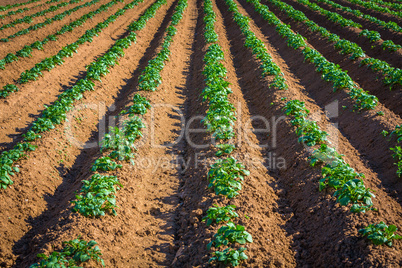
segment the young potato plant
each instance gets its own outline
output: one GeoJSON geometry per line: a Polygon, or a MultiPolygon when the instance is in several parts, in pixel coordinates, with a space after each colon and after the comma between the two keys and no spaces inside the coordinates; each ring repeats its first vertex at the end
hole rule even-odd
{"type": "Polygon", "coordinates": [[[253,241],[251,234],[249,234],[246,230],[245,232],[245,227],[241,225],[236,225],[232,222],[228,222],[225,226],[220,227],[218,231],[214,236],[214,240],[211,241],[207,246],[207,247],[209,251],[213,245],[215,248],[219,248],[221,246],[227,246],[231,244],[236,243],[243,245],[247,243],[252,243],[253,241]]]}
{"type": "MultiPolygon", "coordinates": [[[[42,137],[37,133],[48,131],[56,124],[60,124],[66,120],[66,113],[72,109],[75,101],[82,98],[84,92],[94,90],[95,83],[86,77],[81,79],[71,88],[63,92],[51,106],[44,106],[46,108],[39,119],[35,120],[32,126],[28,132],[24,134],[25,141],[33,141],[42,137]]],[[[22,158],[24,155],[21,150],[26,151],[32,149],[32,145],[28,143],[20,143],[16,146],[18,151],[9,150],[2,153],[4,155],[13,154],[12,163],[7,160],[5,163],[0,162],[1,178],[1,187],[4,189],[13,182],[9,178],[8,170],[14,162],[22,158]]],[[[119,39],[107,53],[101,57],[106,59],[112,56],[116,57],[118,56],[114,51],[125,47],[127,43],[124,40],[135,41],[136,36],[136,32],[132,32],[122,39],[119,39]]],[[[147,22],[150,18],[154,16],[156,12],[162,5],[166,3],[166,0],[159,0],[150,6],[138,20],[147,22]]],[[[135,0],[118,13],[120,14],[126,10],[134,7],[139,0],[135,0]]],[[[130,24],[129,28],[137,28],[135,22],[130,24]]],[[[141,24],[141,27],[145,27],[145,24],[141,24]]]]}
{"type": "Polygon", "coordinates": [[[211,44],[208,48],[204,58],[205,65],[204,68],[203,73],[206,82],[206,86],[203,91],[202,94],[205,100],[209,101],[209,106],[206,117],[203,121],[208,131],[212,133],[215,138],[223,140],[228,140],[234,137],[235,135],[233,128],[236,120],[234,105],[228,101],[228,96],[231,92],[229,84],[226,80],[226,76],[227,70],[220,61],[223,60],[223,52],[221,47],[217,44],[211,44]]]}
{"type": "Polygon", "coordinates": [[[218,148],[218,150],[215,155],[218,157],[222,156],[223,155],[228,155],[232,153],[235,149],[236,148],[235,145],[231,144],[218,144],[214,147],[218,148]]]}
{"type": "Polygon", "coordinates": [[[213,10],[212,2],[210,1],[204,1],[204,18],[203,20],[205,24],[204,36],[207,43],[210,44],[218,41],[218,36],[216,32],[215,31],[214,24],[216,21],[216,16],[213,10]]]}
{"type": "Polygon", "coordinates": [[[387,62],[372,58],[364,58],[360,63],[360,65],[367,65],[371,69],[375,71],[380,72],[383,76],[383,83],[390,86],[391,90],[393,86],[397,84],[402,85],[402,70],[398,68],[392,67],[387,63],[387,62]]]}
{"type": "Polygon", "coordinates": [[[116,198],[115,194],[122,186],[119,182],[116,176],[106,176],[98,174],[93,174],[90,180],[82,180],[83,185],[80,191],[76,196],[76,200],[70,201],[74,205],[73,212],[78,212],[84,216],[89,217],[95,217],[104,216],[106,212],[110,212],[114,215],[118,214],[115,209],[117,208],[116,202],[116,198]]]}
{"type": "Polygon", "coordinates": [[[151,106],[151,105],[147,99],[147,98],[140,96],[142,95],[136,94],[135,94],[133,98],[133,105],[128,108],[128,110],[123,110],[120,114],[122,115],[127,114],[130,116],[132,116],[136,114],[144,115],[151,106]]]}
{"type": "MultiPolygon", "coordinates": [[[[396,145],[398,146],[392,147],[389,149],[393,152],[392,157],[397,161],[394,163],[397,167],[397,171],[396,173],[398,177],[401,177],[402,175],[402,150],[401,146],[400,146],[396,145]]],[[[399,144],[402,140],[402,125],[398,125],[394,128],[396,129],[389,134],[391,138],[394,135],[396,135],[396,143],[399,144]]]]}
{"type": "Polygon", "coordinates": [[[396,226],[394,225],[387,226],[384,222],[380,222],[379,224],[371,224],[368,226],[364,228],[359,230],[359,235],[360,233],[363,237],[367,237],[373,244],[378,245],[382,245],[384,244],[391,247],[392,245],[392,241],[395,239],[400,240],[398,239],[402,239],[402,236],[394,233],[398,230],[396,226]]]}
{"type": "Polygon", "coordinates": [[[247,250],[247,249],[243,247],[241,247],[237,250],[229,247],[222,251],[216,251],[212,254],[215,255],[209,259],[209,263],[217,262],[222,263],[225,265],[230,265],[234,267],[235,267],[239,265],[241,261],[249,259],[248,258],[248,256],[243,252],[247,250]]]}
{"type": "Polygon", "coordinates": [[[112,171],[118,168],[122,168],[122,164],[118,164],[109,157],[102,157],[98,159],[97,159],[93,165],[91,170],[95,172],[95,171],[99,170],[104,171],[112,171]]]}
{"type": "Polygon", "coordinates": [[[18,143],[14,148],[8,151],[3,151],[0,155],[0,189],[6,189],[8,186],[14,184],[10,177],[11,176],[15,175],[16,172],[19,172],[19,167],[13,166],[14,162],[26,156],[26,152],[35,150],[37,147],[29,143],[18,143]]]}
{"type": "Polygon", "coordinates": [[[244,180],[244,176],[247,176],[251,173],[245,169],[244,165],[240,163],[232,157],[229,157],[224,159],[217,159],[215,163],[211,165],[211,167],[208,173],[209,184],[208,188],[214,187],[215,193],[224,195],[228,198],[232,198],[238,195],[241,189],[242,181],[244,180]]]}
{"type": "Polygon", "coordinates": [[[43,259],[38,263],[34,264],[29,267],[31,268],[54,268],[73,267],[77,267],[83,263],[93,260],[99,263],[103,266],[105,266],[102,257],[101,259],[102,254],[96,242],[92,240],[88,242],[78,237],[78,239],[62,242],[66,246],[59,252],[56,251],[52,252],[50,256],[46,256],[45,254],[38,254],[37,256],[43,259]]]}
{"type": "Polygon", "coordinates": [[[110,127],[109,132],[105,136],[102,141],[101,152],[109,150],[113,150],[108,157],[122,161],[130,161],[133,165],[134,152],[133,154],[132,150],[136,150],[134,143],[137,139],[143,136],[141,130],[142,128],[146,128],[142,121],[139,117],[133,117],[123,122],[123,129],[121,130],[117,127],[110,127]]]}
{"type": "Polygon", "coordinates": [[[235,211],[236,207],[235,205],[228,205],[224,207],[221,207],[215,204],[214,206],[209,208],[207,211],[207,216],[206,216],[201,220],[204,222],[206,221],[207,226],[208,226],[214,223],[218,224],[218,223],[222,222],[226,222],[230,221],[234,218],[238,217],[238,215],[235,211]]]}
{"type": "MultiPolygon", "coordinates": [[[[232,139],[235,135],[233,128],[236,118],[236,113],[233,105],[228,99],[228,95],[232,93],[227,80],[227,71],[222,62],[224,61],[224,53],[221,47],[217,44],[218,36],[215,31],[214,24],[216,20],[216,16],[213,10],[213,5],[211,0],[204,0],[204,36],[207,46],[207,50],[203,60],[205,63],[203,73],[206,85],[201,95],[204,101],[208,101],[208,109],[207,114],[203,122],[207,129],[216,138],[225,141],[232,139]]],[[[224,159],[218,159],[211,167],[208,173],[209,187],[214,187],[216,195],[223,195],[229,198],[235,197],[241,189],[241,184],[244,179],[249,173],[241,163],[236,161],[233,157],[228,157],[224,159]]],[[[251,235],[245,231],[245,227],[228,222],[226,226],[222,226],[215,236],[215,240],[208,244],[209,250],[215,242],[215,247],[219,247],[220,239],[225,246],[230,242],[231,244],[238,243],[252,242],[251,235]]],[[[243,260],[248,259],[243,248],[237,250],[229,248],[224,250],[214,252],[208,263],[217,262],[220,264],[236,266],[243,260]]],[[[228,205],[222,208],[216,205],[208,209],[207,216],[202,219],[206,221],[208,226],[214,223],[226,222],[238,217],[234,205],[228,205]]],[[[227,142],[215,145],[217,149],[216,156],[228,155],[232,153],[236,146],[227,142]]]]}

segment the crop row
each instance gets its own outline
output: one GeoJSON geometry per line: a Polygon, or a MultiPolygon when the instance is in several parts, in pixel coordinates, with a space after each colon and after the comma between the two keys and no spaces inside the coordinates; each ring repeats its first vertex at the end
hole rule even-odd
{"type": "MultiPolygon", "coordinates": [[[[283,109],[286,115],[293,117],[291,124],[297,127],[296,133],[299,137],[297,142],[302,143],[308,147],[316,147],[309,159],[312,166],[320,165],[323,177],[319,182],[319,187],[320,191],[326,188],[333,188],[336,190],[334,194],[339,204],[344,206],[351,204],[351,212],[364,212],[368,210],[374,210],[372,200],[374,196],[370,189],[366,188],[363,182],[364,174],[358,173],[344,161],[343,156],[337,153],[335,149],[330,147],[327,140],[328,133],[319,129],[317,122],[307,119],[310,112],[305,107],[305,103],[298,100],[287,101],[283,109]]],[[[402,237],[393,233],[398,229],[393,225],[387,226],[382,222],[379,224],[372,224],[360,230],[359,233],[369,239],[375,244],[383,244],[392,245],[392,239],[402,239],[402,237]]],[[[232,0],[225,0],[229,7],[230,11],[234,12],[233,18],[243,16],[238,11],[236,3],[232,0]]],[[[257,10],[265,8],[256,0],[249,0],[253,2],[257,10]]],[[[240,27],[246,28],[245,24],[249,24],[245,18],[241,23],[238,23],[240,27]]],[[[251,49],[254,55],[256,55],[255,51],[251,49]]],[[[262,72],[264,68],[260,67],[262,72]]],[[[286,98],[281,99],[283,102],[286,98]]]]}
{"type": "Polygon", "coordinates": [[[297,22],[301,22],[307,26],[312,32],[318,33],[329,42],[333,42],[334,49],[340,50],[340,54],[350,55],[350,60],[355,60],[359,58],[365,58],[361,61],[360,66],[367,65],[375,72],[381,73],[383,77],[382,81],[386,85],[390,86],[390,88],[397,84],[402,85],[402,70],[391,66],[388,63],[375,58],[366,57],[365,53],[361,47],[357,44],[341,38],[337,35],[330,32],[325,28],[320,26],[306,17],[304,13],[279,0],[267,0],[271,3],[278,7],[282,11],[286,13],[288,17],[297,22]]]}
{"type": "MultiPolygon", "coordinates": [[[[300,3],[306,6],[310,9],[318,12],[324,16],[329,20],[343,27],[347,27],[348,26],[358,28],[362,28],[362,25],[353,21],[354,20],[347,19],[342,16],[338,13],[329,11],[321,7],[315,3],[312,3],[308,0],[296,0],[300,3]]],[[[376,31],[368,31],[367,29],[363,29],[364,33],[366,33],[361,35],[366,38],[371,42],[373,42],[381,40],[381,34],[376,31]]],[[[386,49],[392,52],[402,48],[399,44],[395,44],[392,40],[382,40],[384,41],[381,46],[384,50],[386,49]]],[[[323,0],[326,1],[328,0],[323,0]]]]}
{"type": "MultiPolygon", "coordinates": [[[[145,127],[141,119],[135,114],[142,115],[151,107],[148,101],[137,93],[134,97],[134,105],[130,107],[129,111],[122,111],[122,114],[128,114],[129,118],[121,122],[122,128],[116,127],[111,127],[109,132],[102,141],[101,152],[110,151],[109,155],[96,160],[92,167],[92,171],[108,171],[123,167],[112,160],[125,161],[129,161],[133,163],[135,146],[134,145],[135,141],[142,136],[141,129],[145,127]]],[[[78,212],[87,217],[95,217],[104,216],[106,212],[110,212],[115,215],[116,201],[115,192],[122,186],[119,182],[116,176],[109,176],[96,173],[88,180],[84,180],[80,193],[76,197],[77,200],[71,201],[74,204],[73,211],[78,212]]],[[[68,267],[86,262],[92,259],[104,266],[99,247],[92,248],[97,242],[91,241],[88,243],[80,239],[62,243],[68,245],[60,252],[54,252],[49,256],[38,254],[44,259],[38,264],[31,265],[31,268],[40,267],[50,267],[46,265],[54,263],[63,264],[67,264],[68,267]],[[75,254],[71,254],[72,249],[67,247],[74,241],[74,250],[75,254]],[[77,252],[83,256],[77,256],[77,252]]],[[[142,29],[146,26],[147,21],[155,16],[156,12],[162,5],[166,4],[166,0],[158,0],[152,6],[148,8],[140,18],[129,26],[131,33],[125,42],[120,42],[121,48],[127,48],[135,38],[135,32],[142,29]]],[[[187,0],[180,0],[172,17],[171,26],[174,28],[181,19],[184,11],[187,6],[187,0]]],[[[168,33],[165,38],[165,42],[171,42],[174,35],[171,31],[167,31],[168,33]]]]}
{"type": "Polygon", "coordinates": [[[71,1],[62,2],[56,5],[52,6],[45,10],[42,10],[31,15],[25,16],[22,18],[17,19],[11,22],[0,27],[0,31],[9,28],[22,23],[32,23],[33,19],[34,18],[46,15],[47,13],[54,12],[61,8],[70,4],[74,4],[79,2],[83,0],[69,0],[71,1]]]}
{"type": "MultiPolygon", "coordinates": [[[[337,201],[342,207],[352,203],[351,212],[365,212],[368,210],[376,210],[373,206],[372,198],[375,197],[371,190],[365,187],[363,182],[364,174],[358,173],[343,160],[343,155],[339,154],[335,149],[329,146],[326,139],[327,133],[321,130],[315,121],[307,119],[309,112],[305,107],[305,103],[296,99],[287,102],[283,108],[285,114],[292,117],[291,124],[297,127],[296,133],[299,137],[299,142],[303,143],[308,146],[320,145],[312,153],[309,159],[311,166],[321,165],[321,171],[323,178],[319,180],[319,190],[321,191],[326,188],[331,188],[335,189],[333,196],[337,198],[337,201]]],[[[359,230],[359,234],[367,238],[375,245],[384,245],[392,246],[393,239],[402,239],[402,237],[394,233],[398,229],[393,225],[387,226],[383,221],[378,224],[371,224],[366,227],[359,230]]]]}
{"type": "MultiPolygon", "coordinates": [[[[147,67],[143,70],[139,78],[139,84],[138,86],[139,90],[150,91],[156,91],[158,87],[162,82],[162,79],[160,73],[163,69],[165,65],[165,63],[169,58],[170,52],[169,48],[177,31],[176,26],[181,21],[183,14],[185,8],[187,8],[187,1],[180,0],[176,9],[176,10],[171,19],[170,26],[166,30],[166,35],[163,42],[161,51],[157,54],[155,58],[151,59],[148,63],[147,67]]],[[[137,109],[137,106],[132,108],[137,109]]]]}
{"type": "Polygon", "coordinates": [[[43,4],[39,4],[33,7],[29,8],[25,7],[14,11],[10,11],[6,14],[0,15],[0,19],[5,19],[6,17],[18,14],[31,10],[33,8],[35,8],[41,6],[45,4],[53,3],[61,1],[62,0],[49,0],[43,4]]]}
{"type": "MultiPolygon", "coordinates": [[[[345,0],[353,4],[356,4],[364,7],[368,9],[374,10],[383,13],[387,13],[393,15],[397,17],[402,18],[402,11],[393,11],[386,7],[379,6],[372,1],[353,0],[345,0]]],[[[400,5],[398,5],[399,7],[400,10],[400,5]]]]}
{"type": "MultiPolygon", "coordinates": [[[[58,14],[51,18],[48,18],[43,22],[32,25],[29,27],[25,29],[19,31],[5,38],[1,38],[0,41],[3,42],[7,42],[11,39],[30,33],[31,31],[35,31],[40,29],[46,26],[51,24],[56,21],[59,21],[68,16],[72,14],[82,8],[90,6],[100,1],[89,1],[91,2],[86,2],[85,4],[77,6],[71,9],[65,11],[59,14],[58,14]]],[[[76,1],[79,2],[83,0],[71,0],[70,2],[76,1]]]]}
{"type": "MultiPolygon", "coordinates": [[[[7,54],[4,58],[0,60],[0,69],[5,69],[6,64],[8,64],[14,61],[18,61],[18,57],[31,57],[33,49],[42,50],[44,45],[45,45],[49,42],[53,41],[53,42],[58,40],[58,36],[60,36],[68,32],[72,32],[76,28],[83,25],[88,19],[92,19],[96,15],[108,10],[108,9],[120,1],[116,0],[112,0],[112,1],[99,7],[97,10],[89,12],[78,19],[64,26],[54,34],[49,35],[41,41],[36,41],[29,45],[26,45],[21,49],[14,54],[12,53],[7,54]]],[[[12,92],[7,93],[4,91],[0,91],[0,97],[5,97],[12,92]]]]}
{"type": "Polygon", "coordinates": [[[402,4],[390,2],[379,0],[369,0],[372,2],[382,5],[384,5],[391,8],[398,10],[402,10],[402,4]]]}
{"type": "MultiPolygon", "coordinates": [[[[35,147],[27,141],[33,141],[41,138],[40,133],[48,131],[55,128],[55,126],[65,121],[67,112],[71,110],[75,101],[81,99],[84,92],[94,90],[95,85],[93,80],[100,80],[100,77],[105,75],[109,72],[108,69],[112,67],[117,63],[117,59],[124,55],[124,49],[130,46],[132,41],[135,41],[136,37],[135,31],[144,28],[146,21],[140,19],[138,23],[134,23],[129,26],[130,32],[127,37],[118,40],[109,51],[96,61],[87,66],[87,72],[85,78],[81,79],[71,88],[63,92],[52,105],[46,106],[40,118],[34,121],[31,126],[29,131],[23,135],[25,137],[24,142],[20,142],[12,149],[8,151],[3,151],[0,155],[0,188],[6,189],[8,185],[13,183],[10,176],[14,175],[14,172],[18,172],[18,168],[13,166],[14,162],[24,157],[27,151],[35,151],[35,147]]],[[[125,10],[132,9],[144,0],[134,0],[118,11],[118,13],[125,13],[125,10]]]]}
{"type": "MultiPolygon", "coordinates": [[[[350,77],[350,76],[337,65],[329,61],[316,50],[309,47],[306,43],[303,36],[294,33],[289,26],[285,24],[272,13],[267,6],[260,3],[259,0],[247,0],[254,5],[256,11],[270,24],[276,26],[276,30],[280,35],[286,39],[289,46],[296,50],[300,48],[301,49],[305,59],[310,62],[316,67],[316,71],[322,74],[322,79],[333,84],[333,90],[342,89],[346,90],[348,95],[356,102],[355,107],[357,110],[374,109],[378,103],[378,98],[370,94],[357,86],[355,82],[350,77]]],[[[243,21],[247,22],[248,18],[243,16],[243,21]]]]}
{"type": "MultiPolygon", "coordinates": [[[[41,75],[42,77],[44,71],[50,71],[58,65],[62,65],[64,63],[64,59],[68,57],[73,57],[80,45],[82,45],[88,42],[92,42],[94,36],[96,36],[100,33],[119,17],[123,15],[129,7],[125,6],[123,9],[119,9],[116,13],[110,16],[104,21],[99,23],[92,28],[88,30],[76,41],[65,46],[55,55],[51,57],[47,57],[30,69],[22,72],[18,80],[18,84],[23,84],[27,83],[31,81],[36,81],[41,75]]],[[[4,86],[2,91],[0,91],[0,97],[6,97],[13,92],[19,91],[19,89],[16,85],[12,84],[8,84],[4,86]]],[[[34,44],[42,48],[43,43],[38,44],[34,44]]],[[[122,0],[116,0],[112,3],[114,4],[118,1],[124,1],[122,0]]],[[[93,0],[93,2],[99,2],[99,0],[93,0]]],[[[132,8],[134,6],[130,5],[128,6],[132,8]]],[[[16,56],[14,59],[18,59],[16,56]]]]}
{"type": "MultiPolygon", "coordinates": [[[[101,152],[111,151],[108,156],[104,156],[96,160],[92,167],[92,172],[101,171],[112,171],[123,166],[116,163],[114,160],[131,162],[133,165],[135,155],[132,150],[135,150],[134,142],[142,136],[141,129],[146,127],[138,115],[144,115],[151,106],[148,100],[137,93],[133,99],[133,105],[122,111],[120,115],[128,115],[129,118],[121,122],[122,130],[117,127],[111,128],[109,133],[105,135],[101,147],[101,152]]],[[[119,182],[116,176],[103,176],[97,173],[92,176],[90,181],[84,180],[80,195],[76,196],[78,200],[71,202],[75,205],[73,210],[78,212],[85,216],[90,217],[104,216],[106,212],[111,212],[116,215],[116,207],[115,194],[117,188],[122,186],[119,182]]],[[[176,32],[175,26],[179,23],[187,6],[187,0],[180,0],[171,19],[170,25],[167,29],[163,44],[163,50],[153,59],[149,61],[143,73],[149,72],[151,69],[155,72],[160,72],[164,66],[164,62],[168,61],[169,47],[176,32]],[[155,66],[155,59],[159,59],[163,62],[161,66],[155,66]]],[[[134,32],[138,30],[140,25],[145,25],[148,20],[154,16],[157,9],[164,4],[166,4],[166,0],[160,0],[147,10],[141,18],[134,24],[130,25],[134,32]]],[[[139,90],[150,90],[142,88],[139,85],[139,90]]],[[[155,86],[152,91],[156,90],[155,86]]]]}
{"type": "MultiPolygon", "coordinates": [[[[389,29],[394,31],[397,32],[402,32],[402,27],[400,27],[397,23],[390,21],[386,22],[370,15],[364,13],[357,9],[351,9],[350,7],[346,7],[330,0],[315,0],[318,2],[325,3],[333,7],[334,8],[340,9],[353,15],[359,18],[362,18],[381,26],[385,28],[385,29],[389,29]]],[[[378,37],[380,37],[378,32],[378,37]]]]}
{"type": "MultiPolygon", "coordinates": [[[[202,92],[203,100],[208,102],[208,109],[205,117],[203,121],[205,126],[219,144],[215,144],[217,150],[215,155],[219,157],[211,166],[208,172],[209,188],[213,188],[216,195],[222,195],[229,199],[236,197],[241,189],[244,178],[251,173],[245,169],[243,164],[230,155],[235,149],[235,145],[231,144],[230,140],[235,137],[233,126],[236,120],[236,114],[234,106],[228,99],[228,95],[232,92],[229,87],[229,83],[226,75],[227,71],[222,62],[224,59],[224,54],[222,48],[217,44],[218,40],[218,36],[215,31],[214,24],[216,21],[216,15],[213,10],[213,5],[211,0],[204,0],[204,36],[207,46],[207,50],[203,60],[204,64],[203,74],[205,78],[205,87],[202,92]]],[[[226,223],[225,225],[220,227],[214,236],[212,241],[206,246],[209,251],[213,246],[217,250],[213,252],[213,255],[208,262],[216,262],[220,264],[236,266],[243,260],[249,258],[245,253],[246,248],[236,246],[236,244],[244,245],[253,242],[252,236],[246,231],[244,226],[236,224],[232,221],[239,216],[235,211],[236,206],[230,205],[222,207],[215,205],[207,209],[207,215],[203,219],[208,226],[213,224],[226,223]],[[225,250],[219,250],[221,246],[226,246],[225,250]]]]}
{"type": "Polygon", "coordinates": [[[42,0],[29,0],[29,1],[21,3],[18,3],[10,5],[0,6],[0,11],[5,11],[9,9],[25,5],[33,3],[40,1],[42,0]]]}

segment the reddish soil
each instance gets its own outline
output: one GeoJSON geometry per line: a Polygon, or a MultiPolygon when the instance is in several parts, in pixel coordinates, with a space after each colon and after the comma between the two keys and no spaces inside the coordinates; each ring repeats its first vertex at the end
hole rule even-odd
{"type": "MultiPolygon", "coordinates": [[[[217,196],[208,187],[207,174],[209,165],[215,160],[210,133],[186,132],[187,127],[204,129],[201,120],[208,108],[200,96],[204,87],[203,58],[207,47],[203,35],[203,0],[190,0],[171,47],[171,56],[161,74],[163,83],[156,92],[138,92],[138,77],[159,49],[178,0],[169,0],[138,34],[136,44],[125,50],[125,55],[102,81],[96,83],[95,91],[86,92],[69,115],[69,120],[48,133],[35,143],[39,148],[17,163],[22,172],[13,177],[14,184],[0,193],[0,267],[27,267],[38,260],[37,253],[48,253],[61,248],[61,242],[80,236],[98,241],[107,267],[207,267],[210,254],[206,247],[219,227],[207,227],[202,218],[212,204],[235,204],[240,217],[234,222],[244,225],[255,241],[247,246],[248,259],[240,267],[397,267],[402,265],[402,241],[395,241],[393,248],[374,246],[358,235],[358,230],[370,223],[382,221],[402,228],[402,184],[398,178],[389,147],[395,144],[380,135],[382,130],[390,131],[402,123],[399,88],[389,92],[369,71],[334,51],[333,47],[271,6],[271,10],[298,32],[307,38],[308,44],[339,65],[364,89],[379,97],[380,103],[375,110],[359,113],[351,111],[354,103],[344,91],[333,92],[331,85],[323,81],[312,64],[304,63],[301,51],[294,51],[253,9],[245,0],[238,0],[239,11],[250,17],[251,28],[266,46],[274,61],[281,67],[290,89],[286,91],[276,91],[268,87],[271,77],[262,80],[258,60],[243,46],[243,36],[223,0],[213,1],[217,19],[215,26],[225,57],[224,64],[233,93],[229,99],[237,108],[236,145],[235,158],[244,163],[251,173],[245,180],[241,194],[231,201],[217,196]],[[117,215],[98,218],[86,218],[71,211],[71,202],[82,185],[81,181],[89,178],[91,165],[101,155],[97,145],[106,127],[120,123],[119,112],[127,106],[135,93],[147,96],[154,108],[144,117],[147,127],[139,144],[134,166],[124,162],[122,169],[114,172],[124,187],[117,192],[117,215]],[[309,152],[297,140],[294,127],[284,115],[280,101],[282,97],[304,101],[321,128],[331,133],[331,140],[353,168],[365,174],[365,184],[375,191],[374,205],[380,211],[354,214],[336,204],[331,191],[318,192],[320,168],[308,166],[309,152]],[[260,132],[265,127],[260,118],[276,119],[276,131],[260,132]],[[339,113],[326,110],[330,103],[336,103],[339,113]],[[93,142],[95,146],[87,148],[77,145],[93,142]],[[381,109],[385,116],[375,115],[381,109]]],[[[153,2],[145,1],[119,18],[90,43],[81,46],[75,55],[34,82],[21,86],[19,91],[0,101],[0,151],[11,148],[43,110],[43,105],[49,105],[64,91],[85,75],[85,66],[105,53],[116,40],[125,36],[127,26],[141,15],[153,2]]],[[[63,46],[74,41],[85,32],[124,5],[119,3],[58,40],[45,46],[43,51],[34,51],[33,57],[10,64],[0,72],[0,86],[16,80],[21,72],[45,58],[55,54],[63,46]]],[[[61,26],[108,2],[104,1],[38,31],[16,39],[0,50],[1,57],[58,30],[61,26]]],[[[342,36],[354,30],[333,27],[317,14],[305,12],[310,19],[342,36]]],[[[393,64],[399,60],[378,51],[379,56],[393,64]]],[[[285,0],[296,8],[300,6],[292,0],[285,0]]]]}

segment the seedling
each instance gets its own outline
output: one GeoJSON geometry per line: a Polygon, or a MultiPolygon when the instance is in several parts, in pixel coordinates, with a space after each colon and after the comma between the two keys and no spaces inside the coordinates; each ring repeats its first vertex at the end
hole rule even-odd
{"type": "Polygon", "coordinates": [[[216,262],[222,263],[225,265],[230,265],[234,267],[238,266],[242,260],[244,260],[248,259],[248,256],[243,252],[247,249],[246,248],[242,247],[237,250],[236,249],[228,248],[222,251],[216,251],[212,254],[215,255],[209,259],[209,263],[216,262]]]}
{"type": "Polygon", "coordinates": [[[88,261],[92,259],[99,263],[103,266],[105,266],[103,259],[101,257],[102,254],[98,246],[96,246],[96,242],[92,240],[88,242],[79,238],[69,241],[63,242],[64,245],[67,245],[59,252],[53,251],[49,257],[44,254],[38,254],[37,256],[43,259],[38,263],[34,264],[29,267],[32,268],[47,268],[51,267],[55,268],[64,267],[77,267],[83,263],[88,261]]]}
{"type": "Polygon", "coordinates": [[[359,230],[359,232],[363,237],[367,237],[373,244],[378,245],[382,245],[384,244],[391,247],[392,245],[392,240],[397,239],[402,239],[402,237],[394,232],[398,230],[396,226],[394,225],[387,226],[382,220],[379,224],[371,224],[368,226],[364,228],[359,230]]]}
{"type": "Polygon", "coordinates": [[[202,220],[204,222],[206,221],[207,226],[211,225],[213,223],[227,222],[227,221],[231,220],[236,217],[238,217],[238,215],[235,211],[236,206],[234,205],[229,205],[225,207],[221,207],[215,204],[214,206],[208,209],[207,214],[202,220]]]}
{"type": "Polygon", "coordinates": [[[247,243],[252,243],[253,241],[251,234],[249,234],[246,230],[245,232],[245,227],[241,225],[236,225],[232,222],[228,222],[225,226],[222,226],[214,236],[214,240],[213,240],[207,245],[207,249],[210,250],[213,245],[216,249],[223,245],[227,246],[232,243],[237,243],[243,245],[247,243]]]}

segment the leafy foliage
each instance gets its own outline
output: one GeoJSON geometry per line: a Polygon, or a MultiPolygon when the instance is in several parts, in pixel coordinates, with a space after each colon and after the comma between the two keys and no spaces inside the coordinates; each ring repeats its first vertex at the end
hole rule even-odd
{"type": "Polygon", "coordinates": [[[133,105],[129,107],[127,111],[125,110],[120,113],[123,114],[128,114],[132,116],[132,115],[137,114],[144,115],[147,111],[147,109],[151,108],[151,106],[148,100],[144,97],[138,94],[135,94],[133,98],[134,105],[133,103],[133,105]]]}
{"type": "Polygon", "coordinates": [[[73,200],[71,204],[74,204],[73,211],[78,212],[83,215],[87,217],[93,217],[104,216],[106,212],[110,211],[113,215],[117,214],[115,209],[117,208],[116,202],[116,198],[115,194],[117,190],[119,190],[122,186],[119,182],[116,176],[106,176],[98,174],[93,174],[90,180],[83,180],[83,185],[81,189],[79,194],[75,195],[77,200],[73,200]]]}
{"type": "MultiPolygon", "coordinates": [[[[398,177],[401,177],[402,175],[402,147],[397,145],[394,147],[392,147],[389,149],[393,152],[392,157],[397,161],[394,163],[397,167],[397,171],[396,173],[398,177]]],[[[395,135],[396,135],[396,142],[397,144],[401,143],[402,139],[402,125],[396,125],[395,130],[394,130],[388,135],[391,137],[395,135]]],[[[388,134],[389,133],[384,130],[383,132],[385,135],[383,136],[387,136],[388,134]]]]}
{"type": "Polygon", "coordinates": [[[213,205],[215,206],[209,208],[207,212],[207,216],[205,216],[202,220],[202,221],[206,221],[207,226],[208,226],[214,223],[226,222],[231,220],[236,217],[238,217],[238,215],[235,211],[236,206],[234,205],[228,205],[224,207],[221,207],[217,205],[213,205]]]}
{"type": "Polygon", "coordinates": [[[218,144],[215,146],[219,149],[216,153],[216,156],[228,155],[232,153],[235,148],[235,145],[231,144],[218,144]]]}
{"type": "Polygon", "coordinates": [[[248,256],[243,252],[247,249],[243,247],[242,247],[237,250],[236,249],[228,248],[222,251],[217,251],[213,252],[214,256],[210,258],[209,263],[216,261],[217,261],[224,264],[225,265],[230,265],[234,267],[238,266],[242,260],[244,260],[248,259],[248,256]]]}
{"type": "Polygon", "coordinates": [[[246,230],[245,232],[245,227],[241,225],[236,225],[232,222],[228,222],[225,226],[220,227],[218,231],[214,236],[214,240],[213,240],[207,245],[208,251],[213,246],[216,248],[218,248],[223,245],[223,246],[227,246],[233,243],[237,243],[243,245],[247,243],[252,243],[253,241],[251,234],[249,234],[246,230]]]}
{"type": "Polygon", "coordinates": [[[26,156],[26,152],[35,150],[37,147],[29,143],[18,143],[14,148],[8,151],[3,151],[0,155],[0,189],[6,189],[8,186],[14,184],[10,177],[14,175],[17,172],[19,172],[19,168],[15,166],[13,167],[14,162],[26,156]]]}
{"type": "Polygon", "coordinates": [[[102,170],[103,171],[110,171],[114,170],[118,168],[122,168],[122,165],[118,164],[109,157],[102,157],[98,159],[97,159],[93,165],[92,167],[92,171],[102,170]]]}
{"type": "Polygon", "coordinates": [[[241,188],[242,181],[244,180],[244,176],[248,176],[250,173],[242,164],[237,162],[237,160],[232,157],[229,157],[224,159],[217,159],[215,163],[211,167],[208,173],[209,185],[208,187],[214,187],[215,193],[224,195],[228,198],[232,198],[238,195],[241,188]]]}
{"type": "Polygon", "coordinates": [[[71,267],[77,267],[79,265],[92,259],[104,266],[104,262],[101,256],[102,254],[96,242],[92,240],[87,242],[79,237],[78,238],[70,241],[62,242],[66,246],[59,252],[56,251],[52,252],[50,256],[46,256],[45,254],[38,254],[38,257],[43,258],[39,263],[31,265],[30,268],[41,268],[50,267],[54,268],[71,267]]]}
{"type": "Polygon", "coordinates": [[[395,234],[396,233],[394,232],[398,230],[396,226],[394,225],[387,226],[384,222],[380,222],[379,224],[371,224],[368,226],[364,228],[359,230],[359,232],[362,236],[366,237],[370,240],[371,240],[373,244],[378,245],[382,245],[384,244],[388,246],[392,246],[392,240],[397,239],[402,239],[402,236],[395,234]]]}

